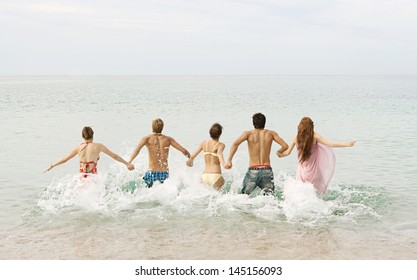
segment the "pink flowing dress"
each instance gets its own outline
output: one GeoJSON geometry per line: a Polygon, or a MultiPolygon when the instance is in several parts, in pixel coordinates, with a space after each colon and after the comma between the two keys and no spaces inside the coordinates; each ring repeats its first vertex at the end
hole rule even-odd
{"type": "Polygon", "coordinates": [[[328,146],[316,142],[313,146],[310,158],[302,164],[298,163],[296,174],[296,179],[305,182],[309,182],[313,184],[319,194],[323,194],[326,190],[334,174],[336,160],[335,155],[332,148],[328,146]]]}

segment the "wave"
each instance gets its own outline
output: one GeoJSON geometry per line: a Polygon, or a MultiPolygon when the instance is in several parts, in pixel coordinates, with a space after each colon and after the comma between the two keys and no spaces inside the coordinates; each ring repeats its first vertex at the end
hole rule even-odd
{"type": "Polygon", "coordinates": [[[85,213],[90,212],[113,216],[121,215],[138,219],[164,219],[175,214],[181,215],[189,218],[202,219],[206,217],[217,217],[221,219],[257,219],[274,223],[287,223],[311,227],[316,227],[335,222],[357,223],[363,220],[381,220],[388,198],[384,190],[364,185],[352,185],[343,183],[333,182],[323,197],[318,197],[312,184],[297,181],[289,174],[282,172],[275,176],[276,191],[274,196],[261,196],[259,189],[250,195],[239,194],[244,175],[236,172],[224,174],[226,181],[223,190],[218,191],[200,182],[200,173],[181,170],[176,170],[164,184],[155,183],[152,188],[147,188],[142,179],[143,173],[135,171],[130,173],[121,167],[114,166],[109,172],[90,176],[86,180],[78,175],[69,175],[56,179],[47,186],[40,194],[37,200],[36,205],[38,215],[50,214],[55,215],[77,212],[85,213]]]}

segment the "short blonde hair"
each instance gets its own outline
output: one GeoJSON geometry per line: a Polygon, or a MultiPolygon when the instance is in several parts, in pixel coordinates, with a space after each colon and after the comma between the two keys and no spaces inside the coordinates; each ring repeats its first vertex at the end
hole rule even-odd
{"type": "Polygon", "coordinates": [[[161,133],[163,129],[164,125],[164,121],[163,123],[162,119],[158,118],[158,119],[153,120],[152,125],[152,129],[154,133],[161,133]]]}

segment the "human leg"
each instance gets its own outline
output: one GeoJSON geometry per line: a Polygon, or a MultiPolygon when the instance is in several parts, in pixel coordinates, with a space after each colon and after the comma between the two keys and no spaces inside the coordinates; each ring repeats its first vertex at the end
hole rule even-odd
{"type": "Polygon", "coordinates": [[[256,188],[257,184],[257,180],[259,172],[259,170],[253,170],[249,169],[246,174],[243,183],[243,188],[241,192],[242,193],[249,194],[256,188]]]}
{"type": "Polygon", "coordinates": [[[274,175],[272,169],[265,169],[261,171],[261,175],[259,179],[259,187],[263,190],[264,194],[273,194],[275,189],[274,184],[274,175]]]}

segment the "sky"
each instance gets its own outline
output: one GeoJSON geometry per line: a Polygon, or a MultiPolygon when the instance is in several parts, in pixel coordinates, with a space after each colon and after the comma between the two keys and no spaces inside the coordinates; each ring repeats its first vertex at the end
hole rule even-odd
{"type": "Polygon", "coordinates": [[[417,75],[417,1],[413,0],[193,0],[51,0],[40,1],[0,0],[0,75],[417,75]]]}

